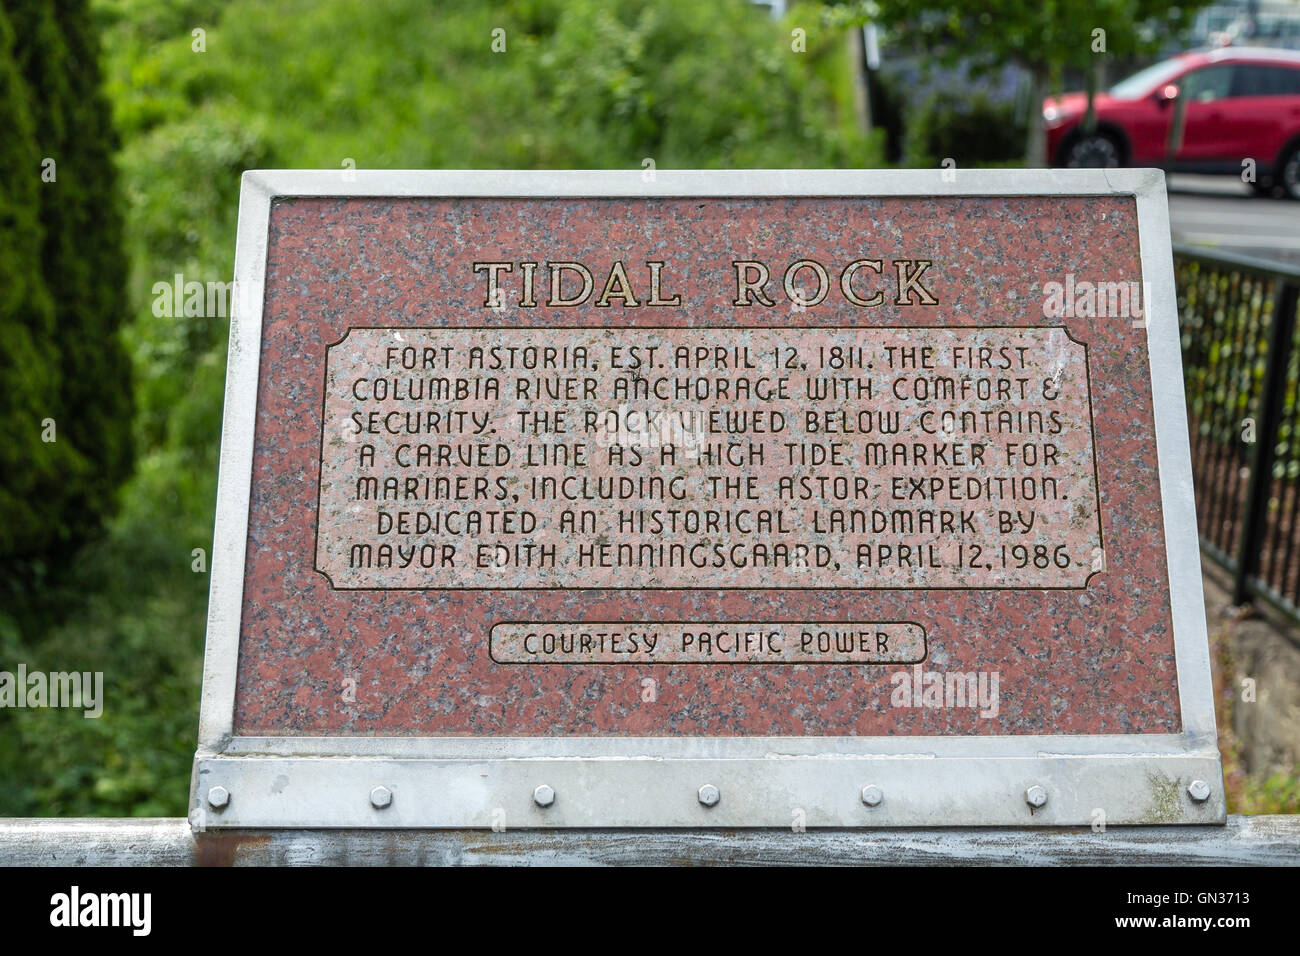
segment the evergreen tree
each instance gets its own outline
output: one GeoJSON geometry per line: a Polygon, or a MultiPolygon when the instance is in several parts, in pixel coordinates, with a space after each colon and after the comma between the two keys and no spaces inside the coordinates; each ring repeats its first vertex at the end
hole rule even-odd
{"type": "Polygon", "coordinates": [[[35,561],[58,562],[94,535],[113,508],[116,490],[130,472],[132,413],[129,360],[117,332],[127,314],[125,299],[126,266],[113,155],[115,146],[107,103],[100,91],[97,38],[85,0],[3,0],[7,34],[4,46],[3,112],[8,134],[3,152],[6,212],[15,217],[5,230],[5,269],[20,275],[4,284],[0,323],[17,336],[7,347],[0,381],[8,408],[4,409],[3,477],[0,484],[0,561],[11,573],[35,561]]]}
{"type": "Polygon", "coordinates": [[[42,442],[42,422],[54,417],[57,434],[58,390],[57,355],[54,349],[54,308],[41,273],[40,158],[34,132],[29,91],[15,57],[15,33],[6,11],[0,6],[0,125],[6,132],[0,139],[0,561],[41,549],[55,538],[60,518],[48,495],[70,462],[64,445],[42,442]]]}

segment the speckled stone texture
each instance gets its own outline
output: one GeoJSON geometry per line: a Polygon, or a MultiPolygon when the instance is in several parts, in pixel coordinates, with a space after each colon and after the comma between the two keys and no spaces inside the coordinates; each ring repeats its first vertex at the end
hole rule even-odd
{"type": "Polygon", "coordinates": [[[1180,726],[1146,335],[1129,317],[1044,317],[1045,284],[1070,281],[1141,282],[1134,201],[1120,197],[1026,198],[690,200],[558,200],[292,199],[272,207],[235,720],[242,735],[846,735],[1172,733],[1180,726]],[[1087,345],[1105,570],[1071,590],[335,590],[314,567],[326,348],[354,327],[534,326],[540,343],[546,326],[935,326],[953,328],[1065,325],[1071,338],[1087,345]],[[497,664],[489,656],[489,629],[501,621],[914,621],[925,629],[929,671],[999,673],[1000,707],[991,718],[972,708],[891,707],[892,674],[911,669],[898,665],[745,665],[497,664]],[[617,257],[630,265],[665,260],[665,291],[684,296],[685,308],[520,308],[484,309],[484,281],[471,264],[486,260],[577,260],[601,273],[617,257]],[[925,280],[940,304],[857,308],[837,295],[804,310],[732,306],[733,259],[766,260],[780,289],[780,271],[795,258],[816,258],[832,272],[861,257],[934,260],[925,280]]]}
{"type": "Polygon", "coordinates": [[[474,355],[519,354],[536,340],[535,329],[357,329],[329,348],[316,565],[335,588],[794,588],[1081,587],[1100,567],[1101,542],[1085,349],[1058,327],[1014,329],[799,329],[787,328],[553,329],[547,341],[584,358],[580,369],[476,372],[474,355]],[[469,398],[426,398],[437,382],[459,381],[469,398]],[[541,410],[565,431],[540,433],[519,422],[541,410]],[[851,372],[829,368],[827,354],[856,355],[862,367],[851,372]],[[1028,528],[1002,533],[999,516],[1023,515],[1028,528]],[[809,398],[809,388],[845,382],[835,397],[809,398]],[[472,397],[470,381],[499,385],[500,394],[472,397]],[[430,499],[425,478],[446,480],[441,502],[430,499]],[[653,368],[610,368],[636,354],[653,368]],[[538,399],[539,380],[555,382],[555,398],[538,399]],[[638,377],[655,398],[629,398],[638,377]],[[431,370],[402,371],[401,354],[415,367],[426,357],[431,370]],[[661,554],[668,543],[682,546],[679,558],[661,554]],[[567,449],[563,460],[544,451],[554,444],[567,449]],[[486,530],[467,532],[475,512],[486,530]],[[600,481],[623,496],[603,498],[600,481]],[[546,493],[548,480],[570,496],[546,493]],[[655,428],[637,427],[650,411],[655,428]]]}

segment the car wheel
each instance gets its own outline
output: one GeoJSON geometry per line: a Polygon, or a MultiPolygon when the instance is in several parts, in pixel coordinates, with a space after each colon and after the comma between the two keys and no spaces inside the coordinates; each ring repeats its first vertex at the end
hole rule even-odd
{"type": "Polygon", "coordinates": [[[1066,147],[1063,165],[1069,168],[1112,168],[1120,166],[1122,162],[1122,155],[1120,145],[1113,136],[1099,132],[1081,134],[1066,147]]]}
{"type": "Polygon", "coordinates": [[[1277,182],[1282,188],[1285,195],[1294,200],[1300,200],[1300,145],[1291,149],[1283,159],[1278,169],[1277,182]]]}

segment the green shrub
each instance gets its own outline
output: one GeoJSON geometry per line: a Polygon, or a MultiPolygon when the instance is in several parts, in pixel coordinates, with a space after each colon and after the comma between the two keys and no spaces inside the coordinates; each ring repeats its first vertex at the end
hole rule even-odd
{"type": "Polygon", "coordinates": [[[944,159],[951,159],[962,168],[1019,161],[1023,158],[1027,134],[1025,124],[1013,102],[998,102],[983,92],[958,93],[948,90],[935,90],[914,107],[906,124],[903,149],[904,165],[920,168],[938,166],[944,159]]]}
{"type": "Polygon", "coordinates": [[[1239,806],[1234,812],[1249,814],[1300,814],[1300,770],[1294,769],[1290,771],[1279,771],[1265,778],[1248,778],[1245,784],[1239,806]]]}

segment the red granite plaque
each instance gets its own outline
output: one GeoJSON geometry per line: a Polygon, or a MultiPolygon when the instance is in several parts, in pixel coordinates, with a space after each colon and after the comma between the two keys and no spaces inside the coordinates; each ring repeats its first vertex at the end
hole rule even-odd
{"type": "MultiPolygon", "coordinates": [[[[1126,189],[1079,177],[1017,191],[1009,173],[958,190],[870,189],[888,176],[797,188],[775,173],[748,191],[703,173],[678,188],[617,177],[609,190],[518,175],[496,191],[489,173],[423,190],[378,179],[360,191],[322,176],[263,192],[264,208],[239,250],[261,295],[235,329],[226,430],[243,429],[247,472],[221,475],[247,493],[213,618],[235,641],[220,728],[233,740],[294,740],[297,753],[403,756],[436,739],[462,757],[499,753],[474,741],[509,740],[534,759],[646,752],[687,761],[701,740],[861,758],[928,750],[930,740],[981,738],[1029,758],[1041,737],[1077,738],[1081,757],[1102,737],[1162,741],[1211,765],[1203,706],[1204,655],[1193,526],[1171,541],[1173,523],[1191,521],[1184,446],[1163,448],[1182,425],[1181,384],[1159,371],[1156,320],[1172,322],[1167,249],[1148,179],[1126,189]]],[[[719,812],[698,822],[771,825],[772,812],[727,816],[692,793],[684,811],[570,812],[528,802],[536,823],[689,823],[693,812],[719,812]]],[[[413,816],[347,822],[489,823],[436,804],[413,816]]],[[[1169,819],[1209,819],[1221,805],[1182,798],[1169,819]]],[[[1015,811],[1063,822],[1018,796],[1015,811]]],[[[477,792],[464,803],[483,813],[495,798],[477,792]]],[[[881,822],[929,822],[892,808],[881,822]]],[[[937,822],[982,822],[984,811],[937,822]]]]}

